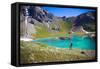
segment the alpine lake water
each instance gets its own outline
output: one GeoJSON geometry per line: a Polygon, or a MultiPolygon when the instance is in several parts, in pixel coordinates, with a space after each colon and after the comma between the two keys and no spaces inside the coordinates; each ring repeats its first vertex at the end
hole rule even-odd
{"type": "Polygon", "coordinates": [[[69,48],[69,47],[72,41],[72,48],[80,49],[85,50],[95,50],[95,45],[96,47],[95,43],[95,39],[92,38],[87,36],[88,37],[80,36],[73,36],[71,42],[70,39],[67,38],[63,40],[59,39],[51,38],[41,38],[33,41],[33,42],[37,42],[48,45],[49,46],[51,46],[61,48],[69,48]]]}

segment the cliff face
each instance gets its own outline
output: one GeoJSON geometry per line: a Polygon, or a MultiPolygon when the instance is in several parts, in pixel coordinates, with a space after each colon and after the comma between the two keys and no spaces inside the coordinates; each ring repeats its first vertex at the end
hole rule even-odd
{"type": "Polygon", "coordinates": [[[40,7],[37,6],[33,7],[35,6],[25,7],[25,6],[21,8],[21,12],[24,16],[25,14],[26,16],[25,9],[28,8],[28,12],[29,14],[28,15],[32,17],[32,18],[37,20],[38,21],[42,23],[45,22],[52,22],[54,18],[54,15],[53,14],[48,12],[48,11],[45,10],[40,7]]]}

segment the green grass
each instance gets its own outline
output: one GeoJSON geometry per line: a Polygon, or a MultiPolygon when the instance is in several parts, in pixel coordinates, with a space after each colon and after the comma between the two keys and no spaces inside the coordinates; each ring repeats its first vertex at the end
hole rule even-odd
{"type": "Polygon", "coordinates": [[[79,53],[83,50],[76,49],[72,49],[72,50],[61,48],[57,48],[45,45],[45,44],[30,42],[20,41],[20,58],[21,64],[32,63],[48,62],[63,61],[69,61],[84,60],[89,60],[94,59],[94,56],[87,56],[83,54],[79,53]]]}
{"type": "Polygon", "coordinates": [[[36,27],[37,33],[36,33],[36,36],[35,36],[36,38],[57,37],[57,36],[63,36],[66,37],[67,34],[70,30],[71,29],[72,23],[66,22],[65,21],[58,21],[58,22],[52,23],[50,24],[50,28],[54,28],[54,26],[59,25],[60,26],[60,31],[59,32],[56,32],[56,31],[51,31],[51,32],[48,32],[48,28],[43,24],[38,25],[38,27],[36,27]],[[38,28],[39,27],[39,28],[38,28]]]}

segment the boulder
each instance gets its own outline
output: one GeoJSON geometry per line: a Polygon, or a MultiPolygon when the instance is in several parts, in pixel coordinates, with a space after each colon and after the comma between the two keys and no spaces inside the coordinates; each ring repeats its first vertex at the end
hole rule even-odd
{"type": "Polygon", "coordinates": [[[60,40],[66,40],[66,37],[59,37],[60,40]]]}

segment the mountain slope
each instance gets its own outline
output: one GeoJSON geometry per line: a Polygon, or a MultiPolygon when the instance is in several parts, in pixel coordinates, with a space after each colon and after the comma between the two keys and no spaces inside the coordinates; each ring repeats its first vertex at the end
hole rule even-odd
{"type": "Polygon", "coordinates": [[[76,18],[74,22],[74,26],[83,26],[84,29],[88,31],[95,31],[95,20],[96,22],[95,18],[96,16],[94,11],[90,12],[89,12],[81,14],[78,16],[76,18]]]}
{"type": "MultiPolygon", "coordinates": [[[[29,37],[38,38],[47,37],[62,36],[60,35],[65,36],[66,36],[66,32],[68,32],[71,27],[71,23],[70,25],[67,21],[65,21],[61,18],[53,15],[53,14],[42,8],[37,6],[33,7],[35,6],[23,6],[22,8],[21,6],[20,16],[20,20],[21,24],[20,22],[21,26],[21,36],[27,35],[29,36],[27,37],[29,37]],[[31,32],[26,32],[29,30],[31,32]],[[26,10],[27,7],[28,13],[26,10]]],[[[27,36],[25,36],[26,38],[27,36]]]]}

